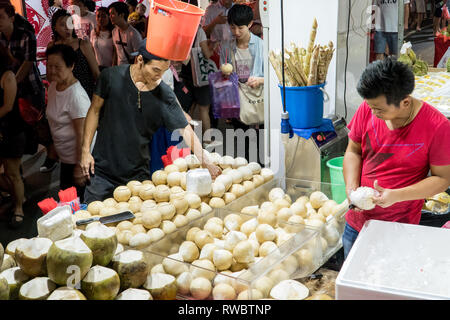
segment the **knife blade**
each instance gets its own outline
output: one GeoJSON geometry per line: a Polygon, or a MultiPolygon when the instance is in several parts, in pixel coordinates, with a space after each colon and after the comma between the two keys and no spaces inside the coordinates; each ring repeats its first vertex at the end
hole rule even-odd
{"type": "Polygon", "coordinates": [[[76,224],[78,226],[88,224],[93,222],[98,221],[103,224],[108,224],[136,218],[135,217],[135,215],[130,211],[125,211],[120,213],[108,216],[98,217],[94,217],[77,221],[76,224]]]}

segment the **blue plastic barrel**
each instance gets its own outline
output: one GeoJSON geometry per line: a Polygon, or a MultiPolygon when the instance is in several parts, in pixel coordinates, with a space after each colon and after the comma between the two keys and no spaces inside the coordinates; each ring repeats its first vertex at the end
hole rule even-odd
{"type": "MultiPolygon", "coordinates": [[[[303,129],[321,126],[322,122],[324,105],[324,95],[321,90],[325,85],[325,83],[319,85],[298,87],[285,87],[286,103],[286,109],[289,114],[289,119],[290,125],[294,128],[303,129]]],[[[284,103],[283,96],[283,87],[279,84],[282,100],[284,103]]]]}

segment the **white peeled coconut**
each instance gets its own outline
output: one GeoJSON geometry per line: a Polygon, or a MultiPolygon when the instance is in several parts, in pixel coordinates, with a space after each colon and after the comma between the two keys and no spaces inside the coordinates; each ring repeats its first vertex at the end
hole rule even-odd
{"type": "Polygon", "coordinates": [[[290,218],[294,216],[294,215],[293,211],[290,208],[286,207],[282,207],[277,213],[277,219],[278,223],[283,222],[287,222],[290,218]]]}
{"type": "Polygon", "coordinates": [[[272,288],[270,292],[270,297],[277,300],[302,300],[308,297],[309,293],[309,289],[304,285],[298,281],[294,280],[283,280],[272,288]]]}
{"type": "Polygon", "coordinates": [[[187,181],[187,172],[181,172],[180,186],[185,192],[187,189],[187,185],[186,187],[187,181]]]}
{"type": "Polygon", "coordinates": [[[290,275],[291,275],[296,271],[299,266],[298,262],[295,256],[292,255],[287,257],[286,258],[282,263],[281,266],[283,270],[284,270],[290,275]]]}
{"type": "Polygon", "coordinates": [[[158,228],[153,228],[149,230],[148,229],[147,235],[149,235],[151,239],[151,243],[158,241],[164,237],[165,235],[164,231],[162,229],[158,228]]]}
{"type": "Polygon", "coordinates": [[[144,212],[151,210],[157,209],[157,205],[155,201],[153,200],[144,200],[142,203],[140,211],[143,213],[144,212]]]}
{"type": "Polygon", "coordinates": [[[136,235],[142,233],[146,233],[147,231],[143,225],[141,224],[133,223],[133,225],[130,230],[134,235],[136,235]]]}
{"type": "Polygon", "coordinates": [[[219,163],[219,166],[223,169],[230,168],[234,165],[234,161],[235,161],[233,157],[226,155],[222,157],[219,163]]]}
{"type": "Polygon", "coordinates": [[[166,273],[162,264],[160,263],[161,264],[157,264],[152,267],[150,271],[151,274],[156,273],[166,273]]]}
{"type": "Polygon", "coordinates": [[[328,198],[323,192],[319,191],[314,191],[316,192],[311,193],[310,198],[310,202],[313,208],[315,209],[319,209],[325,202],[329,200],[328,198]]]}
{"type": "MultiPolygon", "coordinates": [[[[198,260],[205,259],[212,261],[213,261],[213,255],[214,251],[218,249],[217,245],[214,243],[209,243],[205,245],[204,245],[200,252],[200,254],[198,260]]],[[[215,238],[214,240],[216,240],[215,238]]]]}
{"type": "Polygon", "coordinates": [[[248,240],[251,244],[253,248],[253,253],[255,258],[254,262],[255,263],[257,258],[256,257],[260,256],[259,255],[259,251],[260,245],[258,241],[256,240],[248,239],[248,240]]]}
{"type": "Polygon", "coordinates": [[[143,201],[142,200],[139,196],[132,196],[129,200],[128,202],[130,211],[131,211],[134,213],[140,212],[143,201]]]}
{"type": "Polygon", "coordinates": [[[142,199],[144,201],[154,199],[154,194],[156,190],[156,187],[152,184],[145,184],[140,187],[139,194],[138,194],[141,200],[142,199]]]}
{"type": "Polygon", "coordinates": [[[231,176],[230,175],[222,174],[216,178],[214,182],[220,183],[224,185],[225,186],[225,190],[228,191],[231,187],[233,183],[233,180],[231,176]]]}
{"type": "Polygon", "coordinates": [[[175,172],[179,172],[179,168],[175,165],[174,164],[171,164],[167,165],[164,169],[164,171],[169,175],[171,173],[175,172]]]}
{"type": "Polygon", "coordinates": [[[118,202],[116,206],[115,207],[116,211],[119,212],[129,211],[130,207],[130,204],[127,202],[118,202]]]}
{"type": "Polygon", "coordinates": [[[259,210],[259,206],[258,205],[254,205],[252,206],[247,206],[241,209],[241,213],[245,214],[252,215],[256,216],[258,214],[259,210]]]}
{"type": "Polygon", "coordinates": [[[304,229],[305,225],[305,221],[304,220],[301,216],[297,215],[293,215],[287,220],[288,224],[285,225],[285,228],[288,233],[296,233],[300,232],[304,229]]]}
{"type": "Polygon", "coordinates": [[[210,196],[213,197],[217,197],[221,198],[224,195],[225,191],[225,186],[223,183],[214,181],[211,185],[211,191],[210,196]]]}
{"type": "Polygon", "coordinates": [[[169,186],[170,187],[176,186],[180,186],[182,176],[180,172],[176,171],[177,172],[172,172],[168,174],[167,179],[167,183],[169,186]]]}
{"type": "Polygon", "coordinates": [[[0,269],[0,272],[4,272],[3,271],[17,266],[17,264],[13,256],[9,255],[10,254],[5,253],[3,257],[3,262],[0,269]]]}
{"type": "Polygon", "coordinates": [[[187,192],[185,198],[186,199],[188,203],[190,208],[196,209],[200,207],[201,205],[201,199],[197,194],[193,193],[187,192]]]}
{"type": "Polygon", "coordinates": [[[263,299],[264,296],[263,295],[259,290],[255,289],[248,289],[243,291],[238,295],[237,300],[258,300],[263,299]]]}
{"type": "Polygon", "coordinates": [[[201,164],[198,158],[194,155],[188,155],[184,158],[187,164],[189,169],[191,170],[192,169],[200,168],[201,164]]]}
{"type": "Polygon", "coordinates": [[[157,187],[156,185],[153,195],[154,200],[159,203],[160,202],[169,202],[170,198],[170,190],[168,186],[166,185],[158,185],[157,187]]]}
{"type": "Polygon", "coordinates": [[[114,199],[118,202],[126,202],[130,199],[131,195],[131,190],[126,186],[119,186],[114,189],[113,194],[114,199]]]}
{"type": "Polygon", "coordinates": [[[145,180],[143,180],[142,182],[143,186],[145,184],[154,184],[151,180],[147,179],[145,180]]]}
{"type": "Polygon", "coordinates": [[[259,224],[257,218],[253,218],[241,224],[240,231],[247,235],[247,237],[253,232],[255,232],[258,225],[259,224]]]}
{"type": "Polygon", "coordinates": [[[275,284],[272,279],[266,276],[263,276],[256,280],[254,284],[254,288],[261,292],[263,296],[263,298],[267,298],[269,295],[271,290],[275,284]]]}
{"type": "Polygon", "coordinates": [[[124,231],[125,230],[129,230],[133,227],[133,223],[127,220],[123,221],[122,221],[116,226],[116,230],[124,231]]]}
{"type": "Polygon", "coordinates": [[[259,248],[259,255],[260,257],[264,257],[268,255],[273,251],[278,249],[278,246],[272,241],[266,241],[262,243],[259,248]]]}
{"type": "Polygon", "coordinates": [[[203,300],[209,297],[212,291],[212,288],[211,281],[205,278],[201,277],[198,277],[193,279],[190,285],[190,292],[193,298],[197,300],[203,300]]]}
{"type": "Polygon", "coordinates": [[[246,190],[244,186],[240,184],[233,184],[231,188],[230,187],[230,192],[232,193],[238,198],[242,196],[246,193],[246,190]]]}
{"type": "Polygon", "coordinates": [[[230,251],[222,249],[218,249],[220,250],[215,250],[213,253],[213,262],[218,271],[222,271],[226,270],[230,268],[233,261],[233,255],[230,251]]]}
{"type": "Polygon", "coordinates": [[[222,198],[214,197],[209,201],[209,206],[213,208],[222,208],[226,205],[225,202],[222,198]]]}
{"type": "Polygon", "coordinates": [[[146,233],[138,233],[131,237],[129,241],[129,246],[136,249],[144,249],[148,247],[152,242],[152,240],[151,236],[146,233]]]}
{"type": "Polygon", "coordinates": [[[309,227],[314,228],[321,230],[325,224],[322,220],[318,219],[305,219],[305,225],[309,227]]]}
{"type": "Polygon", "coordinates": [[[97,265],[90,269],[86,276],[85,276],[81,282],[81,290],[86,297],[90,300],[113,300],[117,295],[120,289],[120,280],[119,276],[115,270],[101,266],[97,265]]]}
{"type": "Polygon", "coordinates": [[[215,238],[221,238],[221,237],[223,233],[223,227],[221,224],[212,222],[207,222],[204,227],[204,231],[205,230],[211,233],[211,235],[215,238]]]}
{"type": "Polygon", "coordinates": [[[100,209],[104,207],[104,203],[101,201],[94,201],[90,203],[89,203],[87,207],[87,211],[89,211],[91,215],[99,215],[100,209]]]}
{"type": "Polygon", "coordinates": [[[208,214],[208,213],[212,212],[213,209],[207,204],[202,202],[200,207],[199,209],[201,214],[204,215],[208,214]]]}
{"type": "Polygon", "coordinates": [[[186,191],[180,186],[174,186],[170,187],[170,193],[171,191],[170,199],[171,201],[174,197],[181,198],[179,197],[184,197],[186,191]]]}
{"type": "Polygon", "coordinates": [[[257,220],[259,224],[265,224],[275,227],[277,223],[277,218],[276,213],[266,210],[260,210],[257,217],[257,220]]]}
{"type": "Polygon", "coordinates": [[[183,262],[183,258],[180,253],[176,253],[170,255],[163,259],[162,264],[166,273],[167,273],[176,277],[180,274],[189,270],[188,266],[183,262]]]}
{"type": "MultiPolygon", "coordinates": [[[[52,281],[61,286],[68,285],[68,280],[76,270],[79,276],[79,279],[83,279],[90,269],[93,262],[93,254],[91,250],[82,239],[73,237],[54,242],[48,251],[46,260],[48,276],[52,281]]],[[[77,285],[73,282],[73,286],[77,285]]]]}
{"type": "Polygon", "coordinates": [[[190,285],[193,279],[192,275],[191,273],[186,271],[186,272],[181,273],[176,279],[176,282],[178,293],[182,295],[189,295],[190,291],[190,285]]]}
{"type": "Polygon", "coordinates": [[[78,290],[73,288],[67,287],[60,287],[55,290],[48,296],[47,300],[87,300],[85,296],[78,290]]]}
{"type": "MultiPolygon", "coordinates": [[[[162,221],[163,220],[169,220],[173,218],[176,214],[180,214],[182,213],[179,213],[184,210],[178,210],[179,211],[178,213],[177,211],[177,207],[172,203],[162,202],[157,205],[156,210],[160,212],[162,221]]],[[[178,208],[179,209],[180,209],[180,207],[178,208]]]]}
{"type": "Polygon", "coordinates": [[[227,173],[232,179],[233,184],[239,184],[243,181],[243,177],[242,173],[238,170],[237,169],[233,169],[228,172],[230,173],[227,173]]]}
{"type": "Polygon", "coordinates": [[[113,198],[108,198],[104,200],[103,203],[105,207],[115,207],[115,206],[117,203],[117,201],[113,198]]]}
{"type": "Polygon", "coordinates": [[[215,285],[213,291],[212,290],[213,299],[216,300],[235,300],[237,295],[234,289],[230,284],[224,283],[220,283],[215,285]]]}
{"type": "Polygon", "coordinates": [[[232,201],[236,200],[236,195],[230,192],[226,192],[225,194],[224,192],[223,198],[225,202],[226,205],[232,202],[232,201]]]}
{"type": "Polygon", "coordinates": [[[373,197],[377,196],[379,193],[375,189],[368,187],[358,187],[357,189],[350,192],[349,197],[350,202],[354,205],[360,209],[365,210],[371,210],[376,207],[373,201],[373,197]]]}
{"type": "Polygon", "coordinates": [[[300,266],[309,268],[313,266],[314,260],[314,259],[313,255],[309,249],[301,249],[295,253],[295,255],[297,258],[298,263],[300,266]]]}
{"type": "Polygon", "coordinates": [[[149,266],[146,261],[145,257],[142,251],[136,250],[126,250],[121,253],[117,255],[115,255],[112,261],[112,267],[117,273],[119,277],[120,281],[120,287],[122,291],[129,288],[139,288],[145,283],[147,275],[149,271],[149,266]]]}
{"type": "Polygon", "coordinates": [[[214,243],[213,237],[210,232],[203,230],[199,230],[195,235],[194,241],[196,245],[197,245],[199,249],[202,249],[206,244],[210,243],[214,243]]]}
{"type": "Polygon", "coordinates": [[[177,230],[177,226],[171,221],[167,220],[163,221],[162,221],[160,226],[159,227],[165,234],[169,234],[174,232],[177,230]]]}
{"type": "MultiPolygon", "coordinates": [[[[15,267],[4,270],[1,274],[0,272],[0,278],[4,278],[7,282],[9,287],[9,300],[14,300],[18,299],[19,292],[20,288],[23,284],[31,279],[30,277],[23,272],[20,268],[21,267],[15,267]]],[[[6,288],[2,291],[4,292],[7,291],[6,288]]]]}
{"type": "Polygon", "coordinates": [[[284,232],[277,235],[276,243],[278,247],[279,246],[280,246],[287,241],[291,239],[294,235],[295,234],[291,233],[284,232]]]}
{"type": "Polygon", "coordinates": [[[142,286],[149,291],[154,300],[176,300],[177,290],[176,278],[171,275],[163,273],[154,273],[148,275],[145,284],[142,286]]]}
{"type": "Polygon", "coordinates": [[[92,215],[89,211],[85,210],[77,210],[72,216],[72,220],[75,227],[80,230],[85,230],[88,225],[83,225],[77,226],[76,223],[77,221],[87,219],[91,217],[92,217],[92,215]]]}
{"type": "Polygon", "coordinates": [[[251,181],[244,181],[242,184],[244,188],[246,193],[248,193],[255,189],[255,184],[251,181]]]}
{"type": "Polygon", "coordinates": [[[259,243],[261,244],[265,242],[266,241],[274,241],[277,237],[277,235],[274,228],[270,225],[266,224],[262,224],[258,225],[255,231],[256,237],[259,243]]]}
{"type": "Polygon", "coordinates": [[[242,217],[238,214],[233,213],[229,214],[224,218],[224,224],[225,228],[229,231],[236,231],[240,230],[240,228],[244,221],[242,217]]]}
{"type": "Polygon", "coordinates": [[[19,238],[8,243],[4,251],[5,253],[10,255],[13,257],[14,257],[17,246],[18,246],[24,242],[25,242],[29,239],[23,238],[19,238]]]}
{"type": "Polygon", "coordinates": [[[189,229],[186,234],[186,240],[189,241],[195,242],[195,235],[198,231],[202,230],[198,227],[193,227],[189,229]]]}
{"type": "Polygon", "coordinates": [[[143,212],[142,215],[142,223],[145,228],[150,229],[158,227],[161,224],[162,218],[160,211],[156,210],[148,210],[150,211],[143,212]]]}
{"type": "Polygon", "coordinates": [[[335,207],[338,206],[337,202],[333,200],[327,200],[323,205],[320,209],[319,207],[318,213],[323,215],[323,216],[327,217],[332,214],[335,207]]]}
{"type": "MultiPolygon", "coordinates": [[[[110,207],[106,206],[102,208],[101,208],[100,212],[100,216],[108,216],[113,215],[119,213],[116,206],[117,206],[117,202],[116,205],[114,207],[110,207]]],[[[88,229],[89,225],[84,228],[88,229]]],[[[93,223],[89,224],[92,225],[93,223]]],[[[96,216],[91,216],[94,217],[96,216]]]]}
{"type": "Polygon", "coordinates": [[[142,183],[140,181],[132,180],[133,181],[129,181],[126,185],[131,191],[132,196],[139,196],[139,192],[141,187],[142,187],[142,183]]]}
{"type": "Polygon", "coordinates": [[[264,179],[264,182],[267,182],[274,178],[274,173],[271,169],[267,168],[262,168],[260,174],[264,179]]]}
{"type": "Polygon", "coordinates": [[[245,233],[238,231],[230,231],[225,235],[224,240],[225,240],[224,247],[226,250],[233,251],[233,250],[239,242],[246,240],[247,240],[247,237],[245,233]]]}
{"type": "Polygon", "coordinates": [[[244,157],[238,157],[234,159],[234,164],[233,162],[232,168],[236,169],[240,167],[245,166],[249,163],[248,162],[244,157]]]}
{"type": "Polygon", "coordinates": [[[242,166],[237,169],[241,174],[242,176],[242,180],[244,181],[248,181],[252,179],[253,175],[252,169],[246,165],[247,166],[242,166]]]}
{"type": "Polygon", "coordinates": [[[323,236],[327,242],[329,246],[335,246],[338,242],[340,238],[340,236],[339,232],[334,226],[330,225],[326,225],[323,231],[323,236]]]}
{"type": "Polygon", "coordinates": [[[295,203],[291,204],[290,208],[293,212],[294,214],[303,217],[301,218],[306,218],[307,216],[307,209],[304,202],[293,202],[295,203]]]}
{"type": "Polygon", "coordinates": [[[289,208],[291,204],[286,200],[283,198],[281,199],[276,199],[273,203],[273,207],[274,205],[275,209],[277,212],[283,208],[289,208]]]}
{"type": "Polygon", "coordinates": [[[209,154],[209,158],[211,162],[215,165],[219,165],[220,161],[222,157],[219,153],[215,152],[213,152],[209,154]]]}
{"type": "Polygon", "coordinates": [[[97,265],[105,266],[109,264],[115,253],[117,247],[118,241],[117,237],[114,231],[104,225],[101,224],[97,226],[86,231],[81,234],[80,238],[82,239],[92,252],[93,256],[93,265],[97,265]]]}
{"type": "Polygon", "coordinates": [[[225,240],[214,238],[214,244],[215,244],[217,248],[222,249],[226,248],[225,247],[225,240]]]}
{"type": "Polygon", "coordinates": [[[201,259],[193,261],[190,267],[190,271],[194,279],[198,277],[202,277],[207,279],[208,281],[212,281],[214,278],[216,274],[216,268],[214,264],[210,260],[204,259],[201,259]]]}
{"type": "Polygon", "coordinates": [[[36,237],[20,243],[16,248],[14,257],[17,264],[25,273],[31,277],[36,277],[45,276],[47,273],[46,259],[48,251],[53,243],[50,239],[36,237]]]}
{"type": "Polygon", "coordinates": [[[200,253],[197,246],[194,242],[190,241],[185,241],[180,245],[179,252],[180,256],[182,257],[183,261],[190,263],[198,259],[200,253]]]}
{"type": "Polygon", "coordinates": [[[173,163],[176,167],[177,166],[179,172],[183,172],[187,171],[188,167],[187,161],[183,158],[178,158],[173,161],[173,163]]]}
{"type": "MultiPolygon", "coordinates": [[[[244,263],[240,263],[236,261],[233,258],[233,262],[232,265],[229,270],[233,272],[233,273],[242,271],[248,268],[248,264],[244,263]]],[[[237,288],[236,291],[238,291],[237,288]]]]}
{"type": "Polygon", "coordinates": [[[261,169],[262,169],[260,164],[256,162],[251,162],[247,165],[252,171],[252,175],[259,175],[260,171],[261,173],[261,169]]]}
{"type": "Polygon", "coordinates": [[[152,174],[151,179],[155,186],[161,185],[165,185],[167,183],[167,179],[168,173],[163,170],[157,170],[152,174]]]}
{"type": "Polygon", "coordinates": [[[118,295],[115,300],[153,300],[153,299],[150,293],[146,290],[133,288],[130,288],[125,290],[118,295]]]}
{"type": "Polygon", "coordinates": [[[231,277],[232,273],[230,270],[226,270],[221,272],[216,275],[213,281],[213,285],[216,286],[219,284],[224,283],[228,284],[232,286],[234,281],[235,280],[231,277]]]}
{"type": "Polygon", "coordinates": [[[250,241],[246,240],[240,242],[234,247],[233,252],[233,258],[239,263],[248,263],[246,264],[253,262],[255,257],[254,254],[253,246],[250,241]]]}
{"type": "Polygon", "coordinates": [[[215,216],[210,218],[206,221],[206,224],[211,223],[218,224],[223,227],[224,225],[224,221],[220,218],[215,216]]]}
{"type": "Polygon", "coordinates": [[[47,277],[37,277],[25,283],[20,287],[19,294],[19,300],[46,300],[51,293],[57,288],[57,285],[47,277]]]}
{"type": "Polygon", "coordinates": [[[281,281],[289,279],[289,274],[285,270],[277,268],[277,269],[272,270],[268,275],[268,276],[275,284],[281,282],[281,281]]]}
{"type": "Polygon", "coordinates": [[[265,183],[264,179],[261,175],[257,174],[253,176],[251,181],[254,183],[255,187],[256,188],[264,184],[265,183]]]}
{"type": "Polygon", "coordinates": [[[185,214],[189,207],[189,204],[185,197],[186,194],[183,192],[184,193],[176,194],[176,196],[172,197],[173,193],[171,196],[170,203],[174,206],[175,210],[171,216],[167,218],[165,218],[165,215],[163,215],[163,219],[170,219],[176,214],[185,214]]]}
{"type": "Polygon", "coordinates": [[[186,216],[182,215],[177,215],[173,218],[172,222],[178,227],[176,228],[180,228],[188,224],[189,223],[189,219],[186,216]]]}
{"type": "Polygon", "coordinates": [[[116,232],[116,235],[119,243],[123,245],[127,245],[128,247],[130,239],[134,236],[133,232],[130,230],[126,230],[120,231],[120,230],[116,232]]]}
{"type": "Polygon", "coordinates": [[[283,198],[285,194],[284,190],[278,187],[271,189],[268,195],[268,197],[269,201],[273,202],[277,199],[283,199],[283,198]]]}

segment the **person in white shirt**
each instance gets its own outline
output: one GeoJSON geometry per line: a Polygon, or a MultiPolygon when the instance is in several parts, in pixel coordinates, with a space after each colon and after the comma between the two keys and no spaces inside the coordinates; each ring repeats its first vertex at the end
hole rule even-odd
{"type": "Polygon", "coordinates": [[[60,188],[64,189],[75,186],[82,203],[84,192],[84,187],[86,180],[83,176],[80,165],[81,155],[82,138],[85,118],[90,106],[90,100],[86,92],[72,73],[77,56],[72,47],[63,44],[59,44],[48,48],[46,53],[47,55],[47,74],[51,80],[48,92],[48,101],[46,112],[50,128],[56,151],[61,161],[60,176],[60,188]]]}
{"type": "Polygon", "coordinates": [[[113,66],[113,61],[117,59],[113,42],[112,35],[113,26],[110,20],[108,10],[106,7],[101,7],[97,9],[96,14],[97,27],[91,31],[91,41],[100,70],[100,71],[107,67],[113,66]]]}
{"type": "Polygon", "coordinates": [[[376,31],[374,37],[374,48],[376,55],[376,60],[380,60],[384,59],[386,47],[387,44],[388,48],[388,55],[397,55],[398,51],[398,3],[395,3],[382,0],[377,0],[376,3],[377,9],[375,19],[375,27],[376,31]]]}
{"type": "Polygon", "coordinates": [[[73,19],[74,27],[76,33],[78,38],[85,40],[90,40],[91,31],[96,28],[96,18],[95,13],[89,11],[86,5],[87,0],[69,0],[70,8],[68,11],[71,13],[73,19]]]}
{"type": "Polygon", "coordinates": [[[135,61],[131,53],[138,51],[142,38],[141,34],[127,22],[129,13],[127,4],[120,2],[113,2],[108,8],[111,21],[115,27],[112,32],[112,37],[117,55],[117,60],[113,65],[131,64],[135,61]]]}

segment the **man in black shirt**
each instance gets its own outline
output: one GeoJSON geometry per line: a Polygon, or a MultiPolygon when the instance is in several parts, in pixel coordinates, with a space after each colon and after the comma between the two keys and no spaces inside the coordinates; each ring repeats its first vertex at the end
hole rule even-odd
{"type": "Polygon", "coordinates": [[[184,140],[204,166],[208,169],[213,179],[221,173],[219,168],[211,163],[203,151],[201,144],[194,132],[188,123],[175,95],[168,85],[161,81],[161,77],[169,67],[170,62],[155,56],[145,50],[145,40],[139,49],[139,53],[135,64],[112,67],[103,70],[98,80],[90,108],[86,117],[82,150],[81,166],[85,177],[91,180],[85,191],[85,202],[89,203],[95,200],[102,200],[111,196],[116,186],[123,185],[132,180],[144,180],[150,178],[149,165],[150,156],[148,146],[155,131],[163,126],[172,131],[180,129],[184,140]],[[97,133],[93,154],[90,153],[90,148],[96,129],[97,133]]]}

